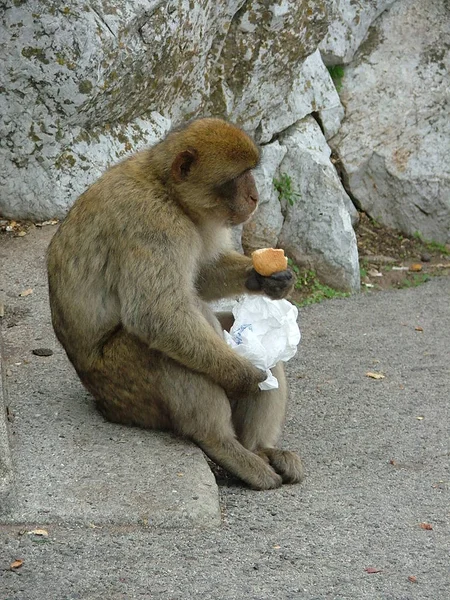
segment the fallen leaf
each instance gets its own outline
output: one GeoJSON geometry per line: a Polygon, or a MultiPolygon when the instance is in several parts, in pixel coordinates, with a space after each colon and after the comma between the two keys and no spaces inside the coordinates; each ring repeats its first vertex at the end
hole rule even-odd
{"type": "Polygon", "coordinates": [[[16,237],[23,237],[27,235],[28,234],[24,231],[20,231],[18,232],[16,237]]]}
{"type": "Polygon", "coordinates": [[[395,459],[391,459],[389,462],[389,464],[394,465],[394,466],[397,465],[397,461],[395,459]]]}
{"type": "Polygon", "coordinates": [[[419,420],[424,420],[424,416],[417,416],[416,419],[419,420]]]}
{"type": "Polygon", "coordinates": [[[10,568],[12,569],[16,569],[20,568],[23,564],[23,560],[21,559],[17,559],[11,563],[10,568]]]}
{"type": "Polygon", "coordinates": [[[46,530],[42,529],[33,529],[35,530],[28,531],[27,534],[30,535],[35,535],[39,536],[46,537],[48,536],[48,532],[46,530]]]}
{"type": "Polygon", "coordinates": [[[380,373],[368,372],[366,374],[367,377],[378,380],[380,379],[384,379],[385,377],[386,376],[380,373]]]}
{"type": "Polygon", "coordinates": [[[417,272],[422,270],[422,265],[419,263],[414,263],[416,264],[412,264],[409,268],[410,271],[417,272]]]}
{"type": "Polygon", "coordinates": [[[425,530],[432,530],[433,528],[431,524],[424,522],[423,522],[419,524],[420,527],[425,530]]]}
{"type": "Polygon", "coordinates": [[[383,275],[383,274],[375,269],[371,269],[368,271],[368,275],[372,277],[382,277],[383,275]]]}
{"type": "Polygon", "coordinates": [[[423,328],[419,326],[417,326],[416,328],[415,326],[415,331],[423,332],[423,328]]]}
{"type": "Polygon", "coordinates": [[[18,295],[21,297],[25,297],[33,293],[33,289],[30,288],[23,291],[18,295]]]}
{"type": "Polygon", "coordinates": [[[375,573],[379,573],[383,571],[380,569],[370,567],[363,569],[368,573],[372,574],[375,573]]]}
{"type": "Polygon", "coordinates": [[[409,575],[408,580],[413,583],[417,583],[417,578],[414,576],[410,576],[409,575]]]}
{"type": "Polygon", "coordinates": [[[273,548],[275,549],[279,549],[282,547],[279,545],[274,545],[273,548]]]}

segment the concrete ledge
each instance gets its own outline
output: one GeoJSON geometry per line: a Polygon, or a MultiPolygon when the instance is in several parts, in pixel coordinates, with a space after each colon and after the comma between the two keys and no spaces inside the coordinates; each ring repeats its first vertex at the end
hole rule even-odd
{"type": "Polygon", "coordinates": [[[6,371],[3,359],[3,350],[2,333],[0,328],[0,517],[11,512],[14,499],[14,481],[12,464],[8,433],[8,427],[6,409],[6,371]]]}
{"type": "Polygon", "coordinates": [[[0,286],[6,294],[7,300],[3,326],[3,362],[9,373],[3,382],[7,384],[8,403],[15,420],[7,424],[3,405],[0,411],[0,472],[2,485],[0,497],[5,515],[1,519],[2,523],[40,523],[141,525],[159,527],[216,527],[221,521],[217,484],[202,452],[197,446],[173,436],[109,423],[96,411],[92,397],[86,392],[54,335],[51,324],[45,266],[45,250],[56,228],[47,227],[33,230],[21,238],[1,237],[2,275],[0,286]],[[32,353],[37,348],[50,349],[48,355],[42,356],[32,353]],[[13,496],[12,475],[17,494],[13,496]],[[9,445],[6,424],[10,427],[9,445]],[[33,291],[21,295],[24,290],[33,291]]]}

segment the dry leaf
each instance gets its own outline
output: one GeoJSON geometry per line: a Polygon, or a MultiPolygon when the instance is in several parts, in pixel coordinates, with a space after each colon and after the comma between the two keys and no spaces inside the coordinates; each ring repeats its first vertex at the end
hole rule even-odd
{"type": "Polygon", "coordinates": [[[431,524],[424,522],[423,522],[419,524],[420,527],[425,530],[432,530],[433,528],[431,524]]]}
{"type": "Polygon", "coordinates": [[[382,572],[381,569],[374,568],[370,567],[363,569],[368,573],[372,574],[374,573],[378,573],[382,572]]]}
{"type": "Polygon", "coordinates": [[[424,416],[417,416],[416,419],[419,420],[424,420],[424,416]]]}
{"type": "Polygon", "coordinates": [[[279,549],[282,547],[279,545],[274,545],[273,548],[275,549],[279,549]]]}
{"type": "Polygon", "coordinates": [[[48,532],[46,530],[42,529],[33,529],[35,530],[28,531],[27,534],[30,535],[35,535],[39,536],[46,537],[48,536],[48,532]]]}
{"type": "Polygon", "coordinates": [[[415,331],[423,332],[423,328],[419,326],[417,326],[416,328],[415,326],[415,331]]]}
{"type": "Polygon", "coordinates": [[[390,464],[394,466],[395,466],[397,465],[397,461],[395,459],[391,459],[389,462],[389,464],[390,464]]]}
{"type": "Polygon", "coordinates": [[[380,373],[368,372],[366,374],[367,377],[378,380],[380,379],[384,379],[385,377],[386,376],[380,373]]]}
{"type": "Polygon", "coordinates": [[[30,288],[23,291],[18,295],[21,297],[25,297],[33,293],[33,289],[30,288]]]}
{"type": "Polygon", "coordinates": [[[17,233],[17,237],[23,237],[27,235],[28,234],[24,231],[20,231],[17,233]]]}
{"type": "Polygon", "coordinates": [[[409,575],[408,580],[413,583],[417,583],[417,578],[414,576],[410,576],[409,575]]]}
{"type": "Polygon", "coordinates": [[[10,568],[12,569],[16,569],[20,568],[23,564],[23,560],[21,559],[17,559],[11,563],[10,568]]]}
{"type": "Polygon", "coordinates": [[[416,264],[412,264],[409,268],[410,271],[417,272],[422,270],[422,265],[419,263],[414,263],[416,264]]]}

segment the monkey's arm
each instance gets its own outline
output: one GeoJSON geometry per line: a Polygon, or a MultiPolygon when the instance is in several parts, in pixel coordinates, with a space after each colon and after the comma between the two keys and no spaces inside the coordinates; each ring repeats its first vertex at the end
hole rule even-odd
{"type": "Polygon", "coordinates": [[[192,285],[186,280],[186,276],[173,265],[159,265],[157,269],[152,268],[152,256],[142,252],[134,256],[134,271],[122,273],[118,292],[121,305],[121,319],[124,327],[143,341],[152,349],[159,351],[192,370],[205,374],[222,387],[230,397],[256,392],[258,383],[265,379],[265,373],[234,352],[217,333],[202,313],[200,305],[192,285]]]}
{"type": "Polygon", "coordinates": [[[206,301],[210,301],[246,293],[258,294],[262,293],[273,299],[285,298],[293,289],[295,282],[295,277],[291,270],[282,271],[271,276],[267,277],[259,275],[253,268],[251,259],[236,252],[231,252],[221,256],[219,260],[201,270],[197,280],[197,288],[201,297],[206,301]]]}

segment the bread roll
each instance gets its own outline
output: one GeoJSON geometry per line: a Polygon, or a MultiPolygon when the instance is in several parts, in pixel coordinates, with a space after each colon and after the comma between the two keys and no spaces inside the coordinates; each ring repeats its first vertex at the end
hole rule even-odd
{"type": "Polygon", "coordinates": [[[264,276],[269,276],[277,272],[283,271],[287,269],[287,260],[282,249],[265,248],[257,250],[252,253],[252,260],[255,271],[264,276]]]}

